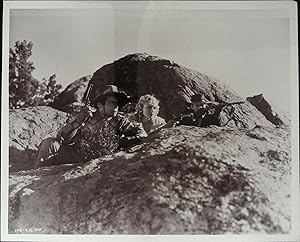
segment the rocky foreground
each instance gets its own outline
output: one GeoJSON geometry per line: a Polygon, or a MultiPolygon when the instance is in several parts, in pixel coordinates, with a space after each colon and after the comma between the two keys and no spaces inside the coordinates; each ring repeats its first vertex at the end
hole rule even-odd
{"type": "Polygon", "coordinates": [[[163,130],[148,139],[143,145],[134,147],[127,152],[120,152],[112,156],[94,160],[80,166],[68,165],[11,173],[9,181],[9,231],[14,234],[17,228],[40,228],[36,233],[105,234],[182,234],[267,233],[288,233],[291,228],[290,184],[291,180],[290,133],[289,128],[256,127],[250,130],[222,128],[218,127],[202,128],[182,126],[163,130]]]}

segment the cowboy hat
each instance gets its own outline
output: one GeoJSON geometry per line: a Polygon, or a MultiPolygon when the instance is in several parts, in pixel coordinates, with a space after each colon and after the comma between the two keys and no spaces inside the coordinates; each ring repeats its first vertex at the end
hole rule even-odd
{"type": "Polygon", "coordinates": [[[117,100],[118,104],[119,107],[121,108],[127,104],[130,100],[132,98],[123,91],[120,91],[117,86],[113,85],[107,85],[105,88],[105,89],[102,94],[98,95],[95,99],[94,98],[93,105],[96,106],[96,104],[100,102],[100,103],[104,104],[107,97],[110,96],[115,96],[117,100]]]}

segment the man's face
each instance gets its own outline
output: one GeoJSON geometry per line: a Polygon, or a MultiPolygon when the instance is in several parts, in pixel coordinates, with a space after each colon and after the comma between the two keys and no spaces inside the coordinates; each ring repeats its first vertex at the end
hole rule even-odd
{"type": "Polygon", "coordinates": [[[193,101],[191,107],[194,112],[198,112],[199,110],[207,107],[208,105],[200,101],[193,101]]]}
{"type": "Polygon", "coordinates": [[[118,111],[118,105],[117,98],[114,96],[108,96],[106,99],[104,106],[105,114],[108,116],[113,117],[117,115],[118,111]]]}

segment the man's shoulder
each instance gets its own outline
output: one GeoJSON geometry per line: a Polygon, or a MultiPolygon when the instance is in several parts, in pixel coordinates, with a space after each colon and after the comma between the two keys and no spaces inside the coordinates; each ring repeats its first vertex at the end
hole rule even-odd
{"type": "Polygon", "coordinates": [[[129,113],[125,115],[127,116],[129,120],[134,121],[138,121],[138,114],[136,113],[129,113]]]}
{"type": "Polygon", "coordinates": [[[185,107],[184,110],[182,110],[181,114],[189,114],[194,113],[193,109],[189,107],[185,107]]]}
{"type": "Polygon", "coordinates": [[[127,116],[126,114],[122,112],[118,112],[116,116],[117,119],[121,119],[128,118],[128,114],[127,116]]]}
{"type": "Polygon", "coordinates": [[[116,120],[120,123],[125,123],[123,122],[127,123],[131,123],[131,121],[128,116],[129,115],[122,112],[118,112],[116,116],[115,117],[116,120]]]}

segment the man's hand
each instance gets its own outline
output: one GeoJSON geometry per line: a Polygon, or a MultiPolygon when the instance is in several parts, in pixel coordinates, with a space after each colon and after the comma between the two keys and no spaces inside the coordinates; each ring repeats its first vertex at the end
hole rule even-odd
{"type": "Polygon", "coordinates": [[[230,117],[233,116],[235,110],[234,106],[231,106],[229,111],[229,115],[230,117]]]}
{"type": "Polygon", "coordinates": [[[83,106],[80,111],[76,116],[75,118],[79,125],[80,125],[84,122],[89,118],[93,117],[93,113],[92,112],[87,106],[83,106]]]}

